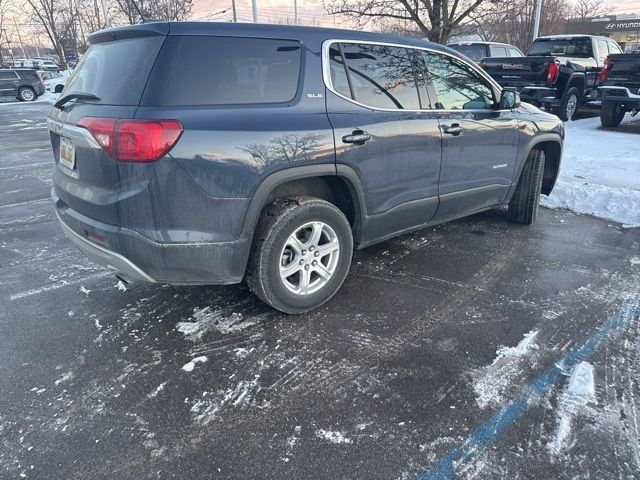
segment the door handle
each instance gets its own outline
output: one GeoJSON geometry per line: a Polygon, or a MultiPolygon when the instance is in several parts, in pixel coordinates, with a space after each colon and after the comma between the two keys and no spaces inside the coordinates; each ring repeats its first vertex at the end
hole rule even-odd
{"type": "Polygon", "coordinates": [[[359,146],[364,145],[365,142],[370,141],[372,136],[361,130],[353,130],[352,134],[343,136],[342,139],[343,143],[351,143],[359,146]]]}
{"type": "Polygon", "coordinates": [[[463,130],[463,129],[459,124],[455,123],[450,126],[444,125],[443,128],[443,132],[450,135],[457,136],[461,134],[463,130]]]}

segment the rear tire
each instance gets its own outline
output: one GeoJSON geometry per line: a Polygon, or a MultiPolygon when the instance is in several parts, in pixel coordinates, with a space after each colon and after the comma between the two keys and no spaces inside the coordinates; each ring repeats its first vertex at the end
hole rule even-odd
{"type": "Polygon", "coordinates": [[[529,154],[512,198],[508,206],[508,218],[511,222],[523,224],[531,224],[535,221],[538,212],[542,183],[544,172],[545,156],[543,150],[533,149],[529,154]]]}
{"type": "Polygon", "coordinates": [[[334,204],[312,197],[297,197],[277,200],[263,210],[259,226],[255,233],[246,279],[250,288],[262,301],[283,312],[294,314],[304,313],[325,303],[335,294],[342,284],[348,272],[352,258],[353,242],[350,224],[343,213],[334,204]]]}
{"type": "Polygon", "coordinates": [[[575,87],[571,87],[566,93],[563,100],[561,106],[555,111],[556,115],[560,117],[561,120],[566,121],[573,120],[575,117],[579,109],[580,99],[581,95],[579,90],[575,87]]]}
{"type": "Polygon", "coordinates": [[[21,101],[35,101],[37,97],[37,96],[35,92],[32,88],[28,87],[21,87],[18,92],[18,99],[21,101]]]}
{"type": "Polygon", "coordinates": [[[607,127],[615,127],[619,126],[625,114],[625,111],[619,103],[611,102],[607,102],[602,105],[600,117],[602,126],[607,127]]]}

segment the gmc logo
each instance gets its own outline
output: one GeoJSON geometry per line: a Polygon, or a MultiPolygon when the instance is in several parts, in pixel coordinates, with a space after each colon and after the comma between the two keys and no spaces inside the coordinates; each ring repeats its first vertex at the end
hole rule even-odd
{"type": "Polygon", "coordinates": [[[502,69],[509,70],[519,70],[524,68],[525,67],[521,64],[502,64],[502,69]]]}

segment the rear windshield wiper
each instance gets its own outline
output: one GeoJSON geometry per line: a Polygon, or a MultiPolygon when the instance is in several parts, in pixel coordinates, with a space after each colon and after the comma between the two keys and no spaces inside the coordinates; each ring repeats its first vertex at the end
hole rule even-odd
{"type": "Polygon", "coordinates": [[[63,96],[54,103],[54,107],[62,110],[65,104],[74,99],[85,100],[99,101],[101,99],[95,95],[88,93],[78,92],[74,92],[63,96]]]}

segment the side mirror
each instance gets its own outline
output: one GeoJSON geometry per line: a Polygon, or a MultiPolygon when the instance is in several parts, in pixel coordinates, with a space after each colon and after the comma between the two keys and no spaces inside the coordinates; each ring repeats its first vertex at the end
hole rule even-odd
{"type": "Polygon", "coordinates": [[[501,93],[500,102],[500,109],[515,109],[520,107],[521,103],[520,97],[518,92],[514,90],[508,89],[503,89],[501,93]]]}

